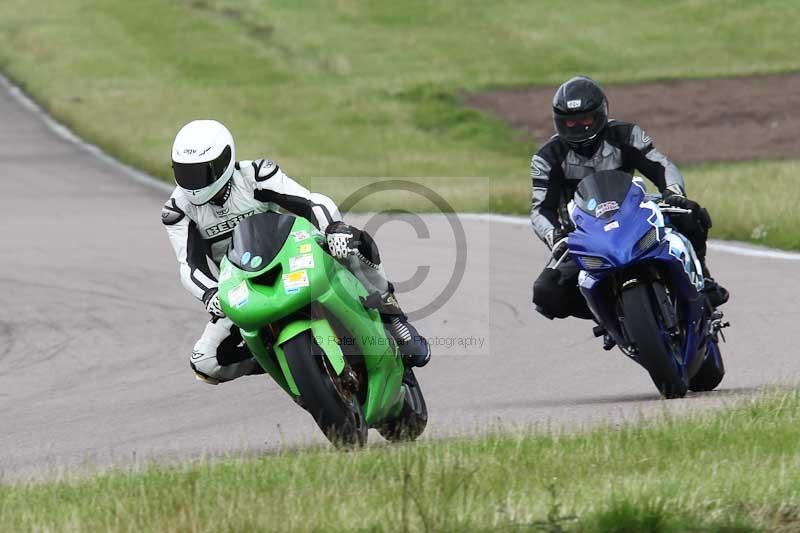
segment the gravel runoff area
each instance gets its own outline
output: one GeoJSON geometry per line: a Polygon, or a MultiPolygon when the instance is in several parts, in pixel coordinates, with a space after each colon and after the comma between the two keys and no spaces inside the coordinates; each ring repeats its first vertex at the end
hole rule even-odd
{"type": "MultiPolygon", "coordinates": [[[[793,112],[800,107],[800,73],[782,75],[719,79],[669,81],[630,85],[610,85],[605,87],[609,99],[611,116],[618,119],[637,122],[651,135],[659,149],[677,162],[693,164],[707,162],[791,158],[800,156],[800,116],[793,112]]],[[[554,133],[550,111],[554,87],[504,89],[466,95],[468,105],[502,118],[541,144],[554,133]]]]}

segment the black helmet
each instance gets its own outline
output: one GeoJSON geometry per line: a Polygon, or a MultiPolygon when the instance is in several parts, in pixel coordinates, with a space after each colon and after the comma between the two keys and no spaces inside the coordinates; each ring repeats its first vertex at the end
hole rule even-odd
{"type": "Polygon", "coordinates": [[[553,110],[554,124],[558,135],[574,148],[585,152],[587,148],[591,148],[592,154],[601,140],[600,134],[608,122],[608,105],[606,95],[598,84],[590,78],[585,76],[578,76],[572,78],[561,85],[557,90],[553,99],[553,110]]]}

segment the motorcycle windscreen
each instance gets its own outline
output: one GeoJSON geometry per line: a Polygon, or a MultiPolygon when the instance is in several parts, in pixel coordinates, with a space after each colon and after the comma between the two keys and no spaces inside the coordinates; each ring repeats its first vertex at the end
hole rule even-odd
{"type": "Polygon", "coordinates": [[[632,183],[632,175],[621,171],[613,170],[607,170],[594,173],[582,179],[575,192],[574,201],[579,208],[597,218],[610,218],[619,210],[627,195],[632,183]]]}
{"type": "Polygon", "coordinates": [[[294,216],[270,212],[253,215],[239,222],[234,230],[231,244],[227,253],[228,260],[242,270],[254,272],[263,268],[275,258],[282,248],[289,236],[295,220],[294,216]]]}

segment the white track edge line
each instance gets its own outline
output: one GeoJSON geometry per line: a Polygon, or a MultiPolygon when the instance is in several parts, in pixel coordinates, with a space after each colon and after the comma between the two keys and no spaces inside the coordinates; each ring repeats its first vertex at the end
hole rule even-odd
{"type": "Polygon", "coordinates": [[[14,100],[41,120],[47,128],[61,138],[77,146],[107,164],[117,169],[132,180],[158,190],[166,192],[172,192],[174,187],[165,182],[135,168],[121,162],[104,152],[97,146],[86,142],[68,128],[51,117],[47,112],[19,87],[0,72],[0,83],[14,100]]]}
{"type": "MultiPolygon", "coordinates": [[[[104,152],[97,146],[84,141],[68,128],[55,120],[38,104],[2,73],[0,73],[0,82],[12,98],[35,115],[54,133],[63,139],[76,145],[109,165],[118,169],[132,180],[164,192],[172,192],[174,187],[163,181],[121,162],[104,152]]],[[[725,242],[713,240],[709,242],[709,248],[723,252],[742,256],[796,261],[800,261],[800,253],[790,252],[768,248],[757,247],[733,241],[725,242]]],[[[526,226],[530,224],[530,220],[526,217],[488,213],[458,213],[459,217],[465,220],[475,220],[521,226],[526,226]]]]}

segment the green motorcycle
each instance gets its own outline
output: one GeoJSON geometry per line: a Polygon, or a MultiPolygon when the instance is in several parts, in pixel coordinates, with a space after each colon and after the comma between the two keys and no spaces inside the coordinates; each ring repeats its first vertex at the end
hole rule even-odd
{"type": "Polygon", "coordinates": [[[220,266],[219,292],[222,309],[239,329],[247,347],[266,372],[302,407],[309,412],[329,440],[339,447],[364,446],[369,428],[375,428],[389,441],[414,440],[423,432],[427,423],[427,410],[422,392],[411,370],[405,368],[396,343],[385,329],[378,312],[366,305],[368,292],[354,275],[326,252],[324,235],[305,219],[278,213],[262,213],[245,218],[235,228],[231,245],[220,266]]]}

